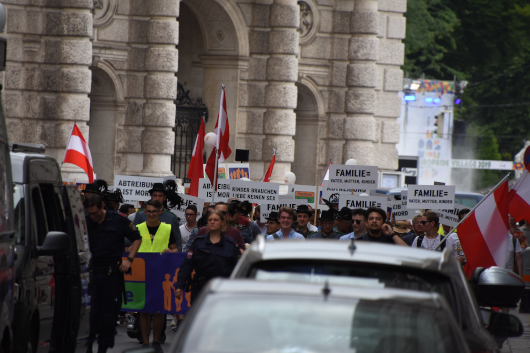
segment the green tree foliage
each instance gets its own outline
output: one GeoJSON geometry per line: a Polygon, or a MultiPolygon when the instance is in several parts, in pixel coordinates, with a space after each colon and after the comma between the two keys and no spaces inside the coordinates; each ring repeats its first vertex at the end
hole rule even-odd
{"type": "MultiPolygon", "coordinates": [[[[488,159],[510,159],[523,147],[523,139],[530,139],[530,24],[530,5],[528,0],[408,0],[407,17],[406,59],[402,70],[409,72],[409,76],[416,77],[423,73],[426,78],[445,80],[465,80],[470,82],[463,95],[463,107],[456,110],[455,116],[466,121],[469,125],[468,134],[474,133],[473,138],[468,138],[466,148],[453,150],[453,158],[470,158],[469,151],[475,152],[471,158],[488,159]]],[[[475,173],[477,187],[489,182],[497,172],[481,171],[475,173]]]]}

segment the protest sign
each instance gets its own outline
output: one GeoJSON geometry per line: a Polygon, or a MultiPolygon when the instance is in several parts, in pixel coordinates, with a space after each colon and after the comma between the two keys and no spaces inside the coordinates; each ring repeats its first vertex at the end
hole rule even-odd
{"type": "MultiPolygon", "coordinates": [[[[131,272],[124,275],[127,304],[122,303],[122,310],[144,313],[177,314],[184,314],[190,309],[191,293],[186,291],[180,300],[175,298],[174,289],[177,279],[180,267],[184,260],[186,253],[168,253],[164,254],[156,253],[137,253],[134,262],[131,263],[131,272]]],[[[125,260],[130,253],[124,253],[123,256],[125,260]]]]}
{"type": "Polygon", "coordinates": [[[182,222],[186,220],[185,216],[185,212],[186,208],[190,205],[195,205],[197,208],[197,219],[203,216],[202,215],[204,204],[204,199],[184,194],[179,194],[183,201],[184,202],[180,205],[180,209],[174,208],[170,211],[178,216],[182,222]]]}
{"type": "Polygon", "coordinates": [[[414,214],[414,210],[410,210],[406,209],[406,203],[401,200],[396,200],[398,201],[392,201],[388,203],[388,204],[392,206],[392,216],[393,214],[395,220],[398,221],[402,221],[412,219],[412,218],[414,214]]]}
{"type": "Polygon", "coordinates": [[[309,204],[314,204],[315,202],[316,193],[316,189],[314,186],[304,185],[294,185],[293,191],[295,200],[296,199],[306,199],[309,204]]]}
{"type": "Polygon", "coordinates": [[[236,198],[242,201],[246,200],[252,203],[261,203],[265,202],[272,203],[277,203],[279,199],[279,184],[267,182],[256,182],[236,180],[231,180],[230,186],[231,190],[231,198],[236,198]]]}
{"type": "Polygon", "coordinates": [[[366,193],[369,191],[366,189],[362,189],[347,187],[336,186],[332,186],[329,181],[328,182],[327,180],[323,182],[323,190],[337,192],[343,194],[357,195],[361,193],[366,193]]]}
{"type": "Polygon", "coordinates": [[[439,217],[439,221],[442,225],[446,225],[451,227],[455,227],[458,223],[458,214],[461,209],[468,208],[468,207],[459,204],[455,204],[455,208],[450,209],[434,210],[432,211],[436,213],[437,213],[438,217],[439,217]]]}
{"type": "Polygon", "coordinates": [[[454,208],[455,186],[439,185],[409,185],[407,192],[407,209],[450,209],[454,208]]]}
{"type": "MultiPolygon", "coordinates": [[[[213,190],[212,184],[208,178],[199,178],[199,184],[198,197],[202,199],[206,202],[212,202],[213,190]]],[[[217,191],[215,197],[215,202],[227,202],[230,198],[230,180],[224,179],[218,179],[218,184],[217,191]]]]}
{"type": "Polygon", "coordinates": [[[260,210],[260,222],[265,224],[267,220],[264,218],[269,216],[270,212],[277,211],[282,207],[289,207],[295,210],[299,205],[303,205],[307,204],[307,199],[302,199],[296,200],[280,200],[277,204],[273,203],[261,203],[260,210]]]}
{"type": "Polygon", "coordinates": [[[250,178],[249,168],[249,164],[247,163],[227,163],[228,175],[226,179],[233,179],[250,178]]]}
{"type": "Polygon", "coordinates": [[[294,199],[294,193],[290,194],[287,194],[279,195],[279,200],[286,199],[294,199]]]}
{"type": "Polygon", "coordinates": [[[339,210],[345,207],[352,209],[360,208],[364,209],[368,209],[370,207],[375,207],[380,208],[387,212],[387,204],[388,202],[386,197],[370,196],[341,195],[339,195],[339,210]]]}
{"type": "Polygon", "coordinates": [[[149,192],[150,189],[152,189],[154,183],[163,183],[164,178],[160,177],[141,177],[122,175],[115,175],[114,180],[114,188],[120,188],[125,202],[136,201],[147,201],[151,199],[149,192]]]}
{"type": "Polygon", "coordinates": [[[378,170],[377,166],[344,165],[331,164],[329,168],[329,184],[331,187],[354,188],[372,190],[377,188],[378,170]]]}
{"type": "MultiPolygon", "coordinates": [[[[227,174],[227,168],[225,163],[220,163],[222,164],[218,164],[218,180],[221,179],[228,179],[227,174]]],[[[203,175],[207,177],[205,178],[208,178],[205,170],[206,166],[206,164],[203,164],[203,175]]]]}

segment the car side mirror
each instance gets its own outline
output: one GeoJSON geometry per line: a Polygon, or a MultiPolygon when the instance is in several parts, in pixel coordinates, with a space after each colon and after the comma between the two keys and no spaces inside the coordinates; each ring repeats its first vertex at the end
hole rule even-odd
{"type": "Polygon", "coordinates": [[[507,313],[491,312],[488,327],[489,332],[494,336],[499,337],[518,337],[522,335],[524,330],[520,320],[515,316],[507,313]]]}
{"type": "Polygon", "coordinates": [[[44,256],[63,255],[69,253],[71,248],[71,243],[69,235],[63,232],[52,231],[47,233],[46,237],[42,246],[37,246],[36,251],[36,256],[44,256]]]}

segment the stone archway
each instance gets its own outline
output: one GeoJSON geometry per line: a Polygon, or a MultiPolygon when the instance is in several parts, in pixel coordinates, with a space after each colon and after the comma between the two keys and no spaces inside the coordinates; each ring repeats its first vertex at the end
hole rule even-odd
{"type": "Polygon", "coordinates": [[[94,168],[97,178],[106,180],[109,184],[113,184],[115,170],[116,154],[116,142],[117,118],[119,107],[117,103],[117,93],[112,79],[105,71],[97,67],[92,67],[92,82],[91,91],[89,95],[90,101],[89,140],[89,147],[91,152],[94,168]]]}
{"type": "Polygon", "coordinates": [[[291,163],[291,170],[296,176],[296,184],[307,185],[316,185],[316,180],[318,164],[319,148],[319,114],[317,101],[312,91],[306,86],[302,84],[297,84],[298,90],[298,94],[297,107],[294,111],[296,115],[296,133],[294,137],[295,143],[295,155],[294,162],[291,163]]]}

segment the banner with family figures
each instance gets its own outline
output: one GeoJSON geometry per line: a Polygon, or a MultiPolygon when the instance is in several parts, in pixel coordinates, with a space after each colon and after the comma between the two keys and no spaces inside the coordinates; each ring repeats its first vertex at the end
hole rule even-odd
{"type": "MultiPolygon", "coordinates": [[[[179,269],[185,258],[186,253],[168,253],[164,254],[156,253],[137,253],[132,265],[130,274],[125,274],[125,284],[127,303],[126,305],[122,303],[122,310],[144,313],[184,314],[190,309],[191,292],[185,292],[180,301],[175,296],[174,285],[178,279],[179,269]]],[[[123,253],[124,258],[128,257],[128,253],[123,253]]]]}

